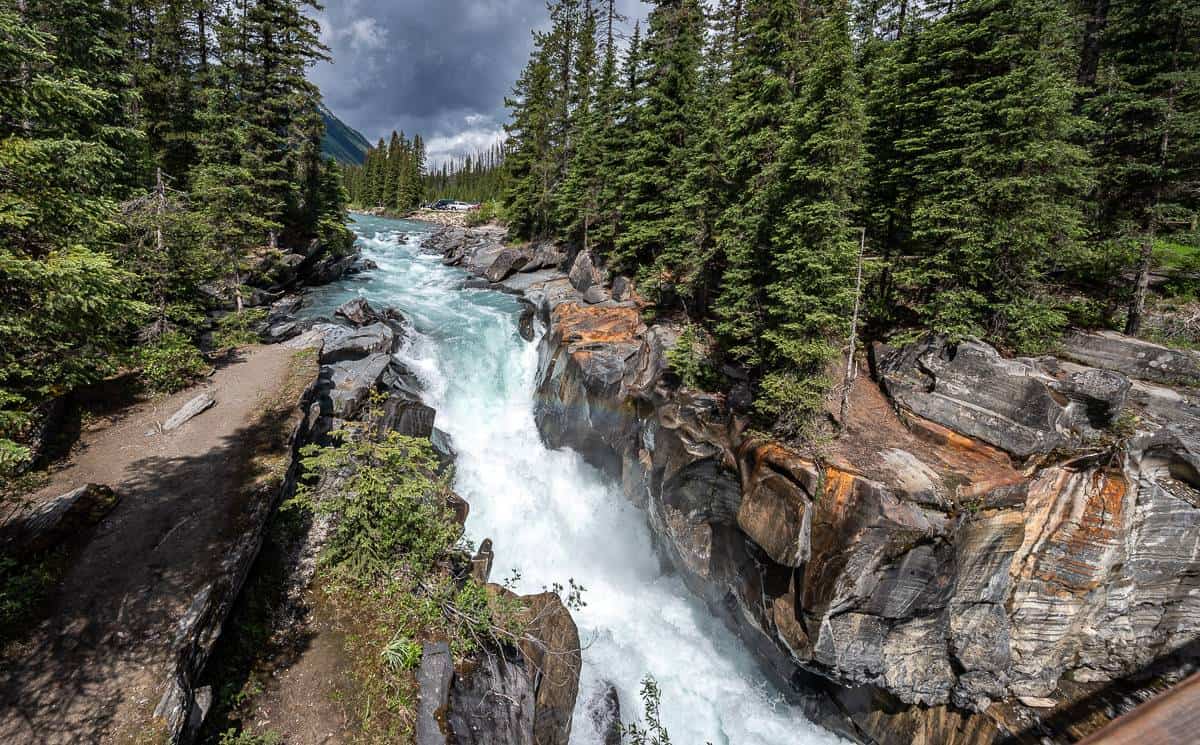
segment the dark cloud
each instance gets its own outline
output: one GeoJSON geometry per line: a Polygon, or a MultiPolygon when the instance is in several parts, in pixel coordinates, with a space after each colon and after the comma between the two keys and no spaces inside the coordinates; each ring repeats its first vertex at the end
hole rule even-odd
{"type": "MultiPolygon", "coordinates": [[[[543,0],[438,0],[429,3],[412,0],[331,0],[318,17],[322,25],[322,37],[335,59],[312,70],[312,78],[320,85],[327,105],[344,121],[363,132],[372,142],[396,129],[423,135],[435,160],[489,146],[500,137],[506,113],[502,102],[531,51],[531,29],[545,24],[546,8],[543,0]]],[[[643,14],[645,6],[637,0],[618,0],[619,8],[628,15],[643,14]]]]}

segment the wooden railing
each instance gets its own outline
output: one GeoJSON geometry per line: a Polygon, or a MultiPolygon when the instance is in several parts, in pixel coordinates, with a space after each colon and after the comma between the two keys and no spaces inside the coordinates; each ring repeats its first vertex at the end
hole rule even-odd
{"type": "Polygon", "coordinates": [[[1183,745],[1191,743],[1200,743],[1200,672],[1150,700],[1112,722],[1104,728],[1085,739],[1078,745],[1183,745]]]}

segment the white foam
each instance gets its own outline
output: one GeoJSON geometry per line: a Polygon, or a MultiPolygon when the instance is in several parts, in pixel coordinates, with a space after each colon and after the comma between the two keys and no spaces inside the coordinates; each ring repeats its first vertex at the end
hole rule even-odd
{"type": "MultiPolygon", "coordinates": [[[[840,743],[839,739],[806,720],[771,689],[743,646],[674,575],[664,573],[654,552],[644,515],[626,501],[619,489],[572,452],[547,450],[539,439],[532,411],[537,352],[516,334],[517,301],[494,292],[459,291],[463,274],[416,250],[419,235],[402,244],[396,240],[396,230],[412,233],[413,227],[390,228],[378,220],[360,223],[360,231],[379,230],[361,245],[381,268],[360,290],[373,304],[397,306],[412,318],[417,331],[399,355],[425,385],[427,402],[438,410],[437,426],[451,434],[458,453],[456,489],[472,506],[467,532],[478,541],[488,536],[496,540],[496,580],[519,568],[518,591],[533,592],[572,579],[584,585],[587,606],[575,614],[586,648],[572,744],[585,745],[602,742],[582,710],[588,700],[610,682],[617,686],[626,722],[642,713],[637,693],[643,676],[654,675],[663,691],[663,718],[676,745],[739,743],[756,745],[840,743]]],[[[335,292],[323,302],[333,305],[339,299],[335,292]]]]}

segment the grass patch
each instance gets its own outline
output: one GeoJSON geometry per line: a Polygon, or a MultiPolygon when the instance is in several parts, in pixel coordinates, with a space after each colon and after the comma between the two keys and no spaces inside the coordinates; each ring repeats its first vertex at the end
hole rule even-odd
{"type": "Polygon", "coordinates": [[[1159,239],[1155,243],[1153,258],[1155,266],[1164,269],[1194,271],[1200,268],[1200,245],[1191,244],[1168,240],[1159,239]]]}

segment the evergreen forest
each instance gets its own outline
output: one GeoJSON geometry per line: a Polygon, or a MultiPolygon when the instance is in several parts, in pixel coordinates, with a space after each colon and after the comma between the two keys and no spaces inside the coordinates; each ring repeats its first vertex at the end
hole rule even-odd
{"type": "Polygon", "coordinates": [[[62,395],[129,367],[161,372],[157,383],[176,388],[182,375],[204,368],[197,345],[211,325],[209,311],[220,305],[236,306],[228,331],[236,332],[250,275],[266,273],[283,255],[299,253],[310,258],[348,253],[353,239],[345,224],[347,198],[339,169],[321,156],[322,122],[319,91],[306,77],[307,69],[326,55],[311,13],[318,5],[301,0],[0,0],[0,311],[0,475],[22,467],[30,452],[15,442],[28,440],[43,408],[61,400],[62,395]]]}
{"type": "Polygon", "coordinates": [[[746,378],[754,383],[756,411],[783,430],[798,431],[831,387],[832,369],[859,318],[867,340],[900,339],[931,329],[954,338],[980,337],[1014,353],[1042,353],[1070,325],[1143,333],[1163,266],[1177,270],[1167,285],[1194,296],[1200,192],[1200,5],[1192,0],[726,0],[656,0],[646,21],[624,37],[612,0],[553,0],[547,30],[534,32],[534,50],[510,97],[504,199],[511,228],[526,239],[556,237],[595,253],[613,273],[630,275],[658,313],[683,319],[687,377],[696,385],[718,386],[746,378]]]}

